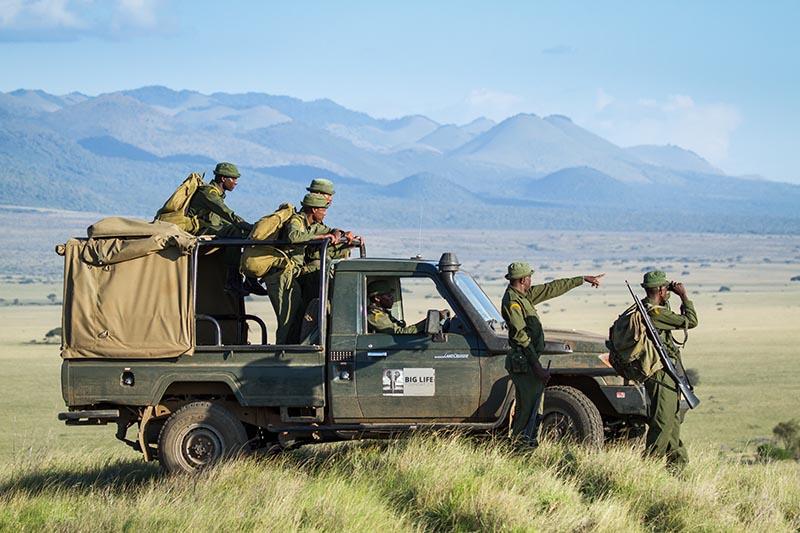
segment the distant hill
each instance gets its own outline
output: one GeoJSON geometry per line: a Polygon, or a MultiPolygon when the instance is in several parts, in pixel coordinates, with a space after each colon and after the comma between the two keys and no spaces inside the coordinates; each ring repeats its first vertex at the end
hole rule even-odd
{"type": "Polygon", "coordinates": [[[621,149],[577,127],[564,117],[550,117],[543,119],[533,114],[519,114],[500,123],[454,151],[453,155],[472,160],[545,174],[564,168],[579,166],[591,166],[609,174],[622,181],[635,182],[645,182],[650,180],[621,149]]]}
{"type": "Polygon", "coordinates": [[[482,200],[475,194],[451,181],[428,173],[418,173],[386,186],[382,189],[382,193],[391,197],[413,200],[417,202],[423,202],[432,207],[440,203],[445,210],[449,205],[466,206],[473,204],[483,204],[482,200]]]}
{"type": "Polygon", "coordinates": [[[528,179],[523,183],[522,188],[527,198],[543,201],[565,203],[569,205],[580,204],[587,204],[622,207],[627,202],[635,202],[637,196],[637,189],[633,189],[625,184],[591,167],[572,167],[557,171],[539,179],[528,179]]]}
{"type": "Polygon", "coordinates": [[[244,173],[238,189],[228,200],[236,211],[249,218],[259,217],[284,201],[298,202],[312,177],[325,176],[336,181],[337,195],[331,218],[343,224],[391,227],[416,226],[421,220],[429,226],[501,228],[510,208],[532,228],[671,229],[691,231],[776,232],[800,231],[800,186],[727,176],[696,154],[676,146],[635,146],[623,149],[560,115],[518,114],[499,123],[481,117],[467,124],[441,124],[421,114],[384,120],[340,105],[328,99],[305,101],[290,96],[255,93],[205,93],[154,86],[90,96],[78,93],[55,95],[31,88],[0,94],[0,203],[151,216],[182,178],[194,170],[210,175],[216,161],[234,161],[244,173]]]}
{"type": "Polygon", "coordinates": [[[688,150],[672,145],[663,146],[649,145],[640,145],[627,148],[625,150],[643,162],[675,170],[714,174],[723,174],[723,172],[712,165],[707,161],[692,151],[688,150]]]}
{"type": "Polygon", "coordinates": [[[455,125],[450,124],[441,126],[429,134],[421,138],[418,142],[425,145],[430,146],[441,152],[447,152],[465,144],[473,138],[475,134],[468,131],[455,125]]]}

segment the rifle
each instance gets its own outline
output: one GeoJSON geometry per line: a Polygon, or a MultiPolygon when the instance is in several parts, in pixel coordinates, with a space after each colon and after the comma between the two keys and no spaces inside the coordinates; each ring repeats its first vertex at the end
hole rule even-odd
{"type": "Polygon", "coordinates": [[[684,376],[678,374],[674,364],[667,354],[666,350],[656,330],[651,321],[648,313],[641,301],[635,294],[632,289],[627,280],[626,284],[638,310],[642,317],[646,330],[658,353],[666,374],[673,379],[676,383],[680,392],[685,398],[690,408],[693,409],[700,403],[700,399],[693,393],[693,388],[684,376]]]}
{"type": "MultiPolygon", "coordinates": [[[[524,430],[523,434],[530,442],[535,443],[537,442],[539,419],[539,414],[538,412],[540,403],[546,387],[546,382],[543,386],[542,390],[537,397],[534,403],[534,409],[524,430]]],[[[548,372],[552,361],[549,360],[546,369],[548,372]]]]}

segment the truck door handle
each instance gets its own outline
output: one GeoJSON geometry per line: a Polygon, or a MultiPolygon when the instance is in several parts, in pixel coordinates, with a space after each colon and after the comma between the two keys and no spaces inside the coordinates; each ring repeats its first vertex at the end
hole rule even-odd
{"type": "Polygon", "coordinates": [[[368,351],[367,354],[368,357],[373,358],[382,357],[386,357],[388,352],[384,351],[381,352],[377,351],[368,351]]]}

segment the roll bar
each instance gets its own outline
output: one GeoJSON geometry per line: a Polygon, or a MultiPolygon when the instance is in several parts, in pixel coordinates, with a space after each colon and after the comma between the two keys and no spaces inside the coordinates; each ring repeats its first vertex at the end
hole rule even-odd
{"type": "MultiPolygon", "coordinates": [[[[327,322],[326,318],[328,287],[328,265],[327,250],[330,244],[330,239],[323,239],[311,241],[304,243],[293,243],[288,241],[272,240],[199,238],[192,254],[191,281],[193,298],[192,309],[196,311],[198,257],[200,248],[206,246],[221,247],[230,246],[251,246],[255,245],[280,247],[312,246],[310,247],[320,248],[320,287],[318,317],[319,337],[323,343],[326,336],[327,322]]],[[[218,321],[207,315],[197,315],[197,320],[210,320],[216,328],[217,346],[221,346],[221,329],[218,321]]],[[[356,240],[349,244],[349,248],[358,248],[360,257],[366,258],[366,246],[362,241],[356,240]]],[[[252,319],[258,322],[262,330],[262,340],[266,345],[266,327],[263,321],[252,315],[243,315],[245,320],[252,319]]],[[[347,244],[346,240],[336,244],[347,244]]]]}

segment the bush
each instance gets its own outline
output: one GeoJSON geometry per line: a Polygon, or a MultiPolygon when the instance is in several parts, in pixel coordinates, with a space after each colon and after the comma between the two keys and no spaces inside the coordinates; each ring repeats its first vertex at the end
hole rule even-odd
{"type": "Polygon", "coordinates": [[[757,446],[757,452],[759,459],[766,461],[790,460],[794,459],[794,455],[791,451],[775,445],[771,443],[765,443],[757,446]]]}
{"type": "Polygon", "coordinates": [[[782,444],[785,449],[795,453],[796,454],[800,454],[800,423],[796,418],[788,421],[777,424],[773,429],[773,433],[777,441],[782,444]]]}

